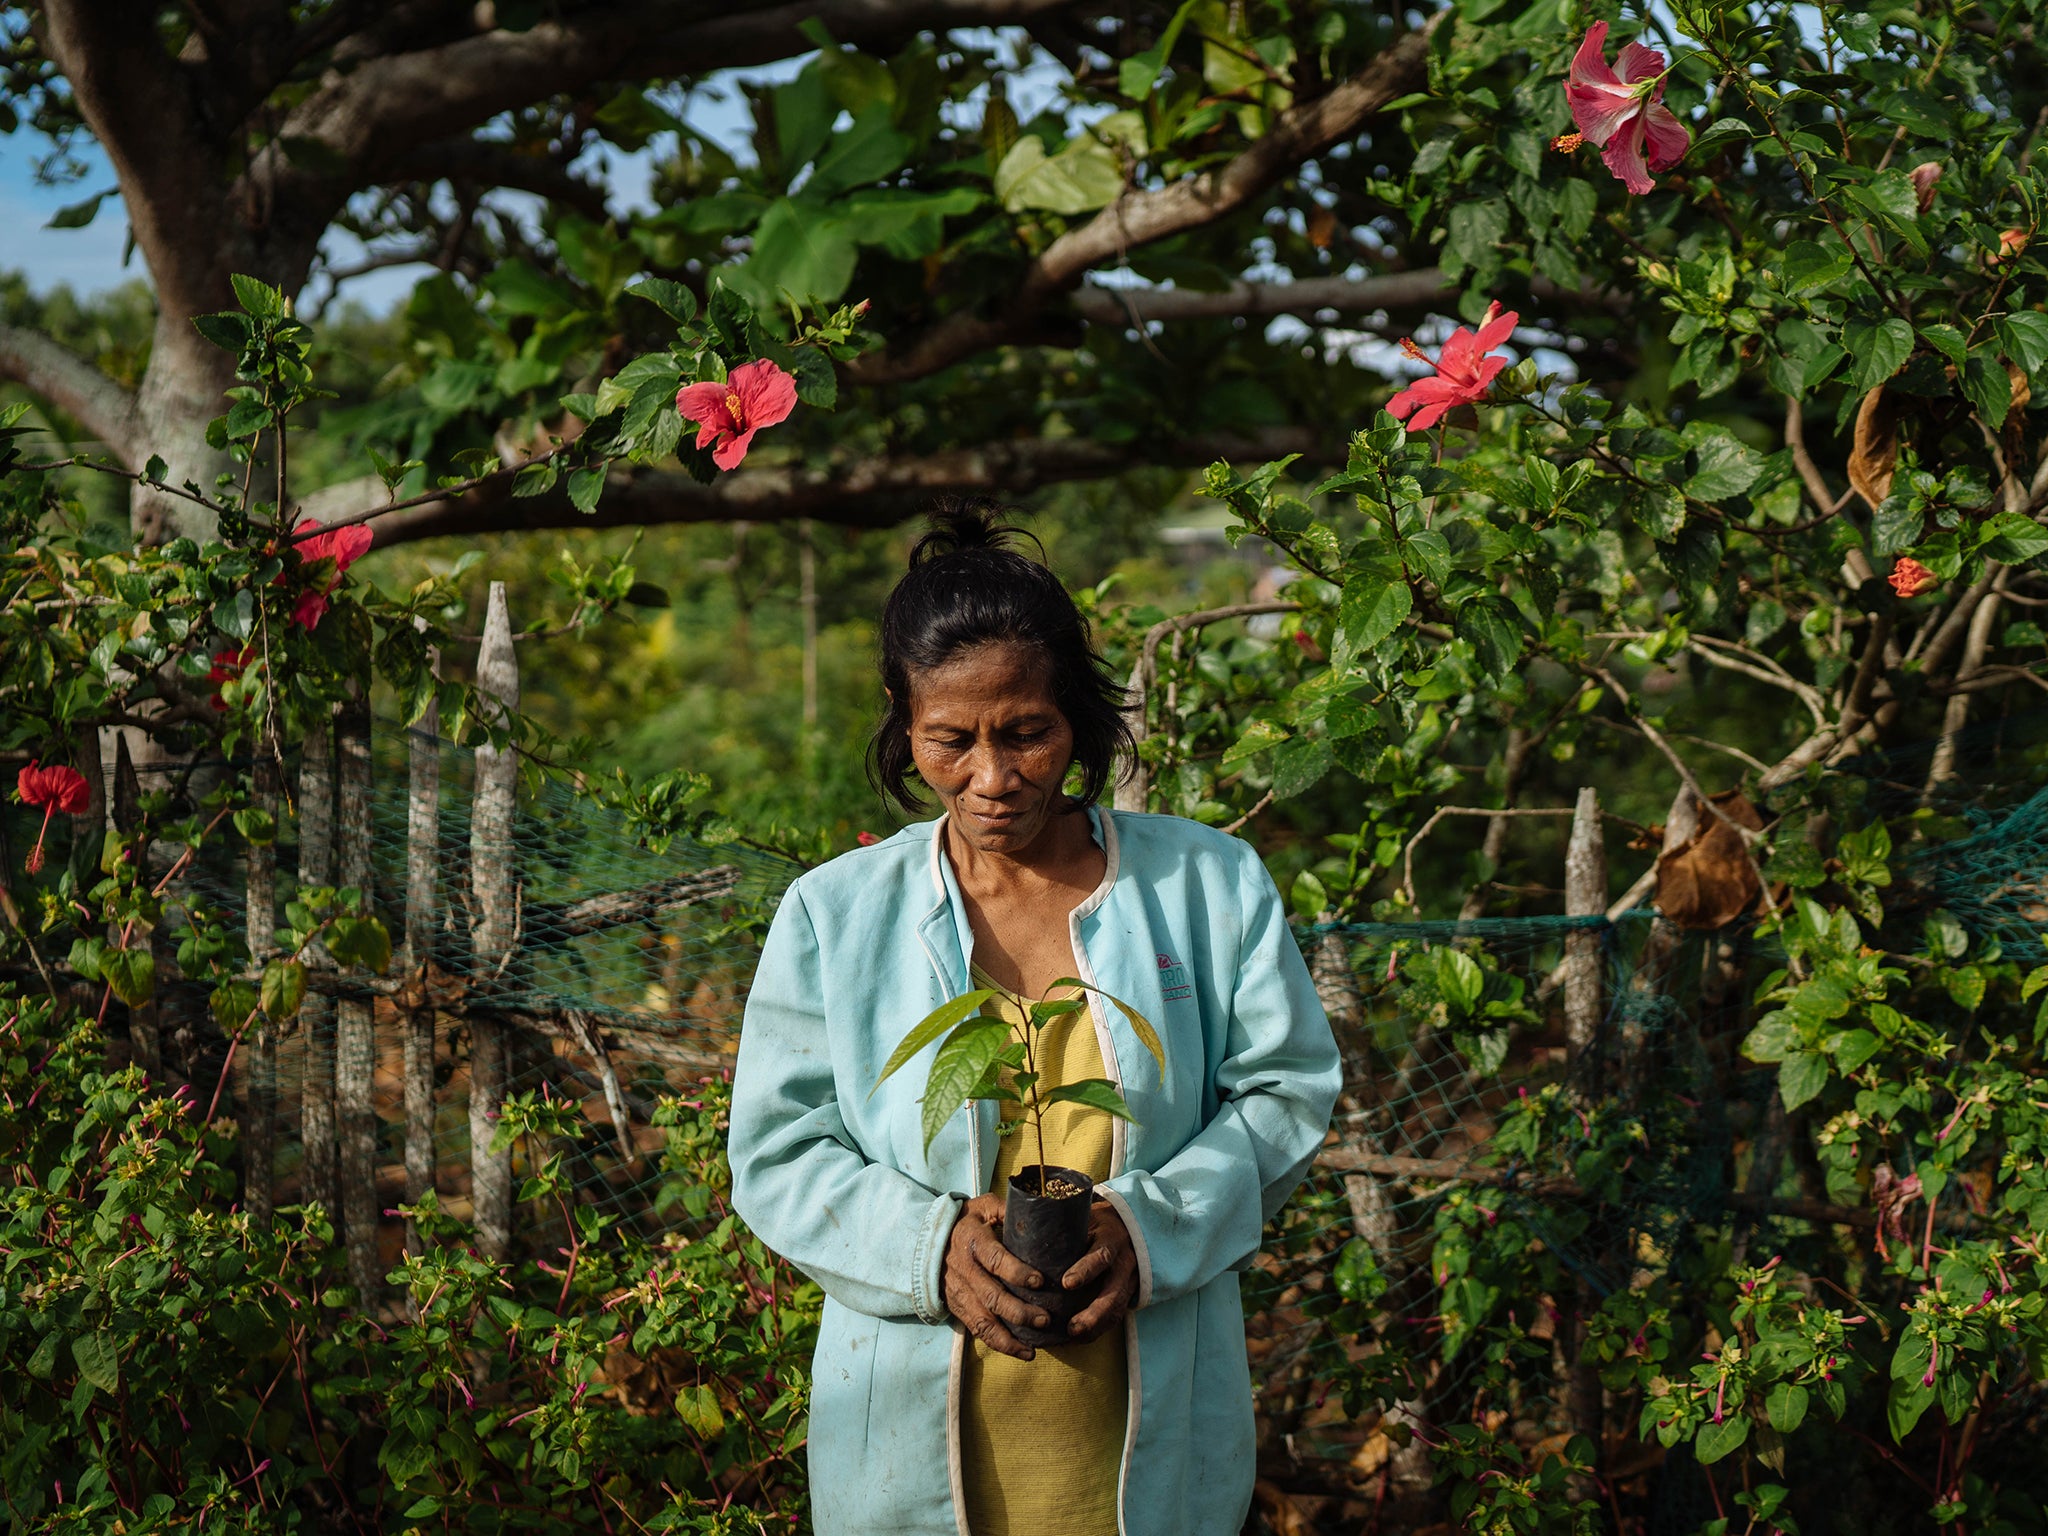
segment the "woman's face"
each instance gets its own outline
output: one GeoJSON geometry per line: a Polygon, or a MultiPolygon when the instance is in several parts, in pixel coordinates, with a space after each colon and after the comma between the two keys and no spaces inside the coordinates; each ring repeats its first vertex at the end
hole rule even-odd
{"type": "Polygon", "coordinates": [[[1031,849],[1066,803],[1062,785],[1073,755],[1073,732],[1050,692],[1046,660],[1032,648],[998,642],[966,651],[944,665],[912,676],[909,731],[913,759],[922,778],[944,803],[951,831],[978,852],[1018,855],[1031,849]]]}

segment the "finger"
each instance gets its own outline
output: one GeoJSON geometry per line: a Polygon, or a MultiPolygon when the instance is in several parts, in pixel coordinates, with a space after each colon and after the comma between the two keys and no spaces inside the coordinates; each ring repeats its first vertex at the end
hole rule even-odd
{"type": "Polygon", "coordinates": [[[990,1194],[984,1194],[969,1200],[963,1209],[963,1216],[971,1217],[984,1224],[997,1225],[1002,1221],[1003,1203],[1000,1197],[990,1194]]]}
{"type": "Polygon", "coordinates": [[[1083,1287],[1111,1269],[1115,1255],[1108,1246],[1104,1245],[1092,1249],[1066,1271],[1062,1278],[1063,1287],[1070,1290],[1083,1287]]]}
{"type": "Polygon", "coordinates": [[[1050,1326],[1050,1318],[1044,1309],[1025,1301],[998,1287],[984,1287],[977,1292],[977,1297],[983,1309],[996,1315],[998,1319],[1008,1324],[1044,1329],[1050,1326]]]}
{"type": "Polygon", "coordinates": [[[980,1342],[995,1351],[1028,1362],[1034,1358],[1034,1351],[1015,1337],[994,1315],[985,1312],[967,1323],[969,1330],[980,1342]]]}
{"type": "Polygon", "coordinates": [[[1006,1283],[1032,1289],[1044,1288],[1043,1278],[1038,1271],[1025,1264],[1006,1249],[991,1235],[978,1235],[969,1244],[968,1253],[982,1269],[1006,1283]]]}
{"type": "Polygon", "coordinates": [[[1098,1332],[1122,1318],[1135,1294],[1135,1263],[1128,1273],[1113,1275],[1100,1294],[1074,1317],[1070,1325],[1070,1332],[1077,1336],[1098,1332]]]}

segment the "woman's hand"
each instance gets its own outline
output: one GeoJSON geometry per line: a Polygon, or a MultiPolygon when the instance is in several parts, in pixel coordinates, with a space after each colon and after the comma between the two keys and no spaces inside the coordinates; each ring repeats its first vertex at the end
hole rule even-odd
{"type": "MultiPolygon", "coordinates": [[[[1026,1361],[1034,1359],[1034,1351],[1015,1337],[1006,1323],[1045,1328],[1051,1323],[1046,1311],[1020,1299],[1006,1289],[1003,1281],[1035,1289],[1044,1288],[1041,1275],[1003,1248],[1000,1237],[1004,1201],[995,1194],[983,1194],[967,1202],[950,1233],[944,1271],[944,1293],[948,1309],[972,1335],[993,1350],[1026,1361]]],[[[1081,1272],[1079,1264],[1068,1275],[1081,1272]]]]}
{"type": "Polygon", "coordinates": [[[1061,1279],[1066,1290],[1079,1290],[1105,1275],[1099,1295],[1071,1321],[1069,1326],[1076,1342],[1088,1342],[1120,1324],[1136,1298],[1138,1287],[1138,1264],[1134,1246],[1128,1230],[1113,1206],[1105,1201],[1095,1201],[1090,1211],[1090,1249],[1061,1279]]]}

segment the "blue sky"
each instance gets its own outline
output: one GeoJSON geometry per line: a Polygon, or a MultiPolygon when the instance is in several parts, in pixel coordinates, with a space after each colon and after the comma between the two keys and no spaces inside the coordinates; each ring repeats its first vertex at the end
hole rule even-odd
{"type": "MultiPolygon", "coordinates": [[[[76,156],[88,166],[82,179],[56,188],[37,185],[33,168],[44,143],[26,132],[0,137],[0,270],[21,270],[39,293],[63,284],[84,296],[148,274],[138,255],[122,266],[128,222],[119,196],[106,198],[92,223],[83,229],[49,229],[48,220],[58,211],[115,184],[107,159],[94,145],[82,144],[76,156]]],[[[738,84],[779,82],[793,77],[812,56],[807,54],[761,68],[712,74],[691,93],[685,117],[696,131],[743,155],[751,117],[738,84]]],[[[649,151],[630,156],[611,150],[604,180],[611,190],[611,207],[621,213],[648,208],[653,159],[664,147],[659,138],[649,151]]],[[[426,268],[390,267],[350,280],[342,297],[380,313],[403,301],[426,268]]],[[[1041,54],[1011,79],[1011,101],[1025,117],[1057,100],[1065,73],[1041,54]]],[[[953,36],[980,46],[1008,44],[1013,57],[1032,54],[1028,39],[1011,29],[962,29],[953,36]]],[[[342,236],[329,234],[329,256],[341,265],[359,258],[362,247],[342,236]]],[[[497,198],[506,207],[533,206],[533,199],[502,193],[497,198]]]]}

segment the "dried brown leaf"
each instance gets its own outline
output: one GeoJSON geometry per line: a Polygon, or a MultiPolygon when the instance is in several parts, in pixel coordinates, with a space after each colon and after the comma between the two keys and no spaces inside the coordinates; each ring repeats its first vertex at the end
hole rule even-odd
{"type": "MultiPolygon", "coordinates": [[[[1683,928],[1705,930],[1719,929],[1742,915],[1760,898],[1761,884],[1741,836],[1719,816],[1708,813],[1693,836],[1658,859],[1655,906],[1667,920],[1683,928]]],[[[1755,806],[1737,790],[1712,797],[1713,803],[1740,826],[1759,831],[1763,822],[1755,806]]]]}
{"type": "Polygon", "coordinates": [[[1882,385],[1868,393],[1861,402],[1856,418],[1852,449],[1848,462],[1848,476],[1853,487],[1873,510],[1888,496],[1893,479],[1898,452],[1898,406],[1882,385]]]}

